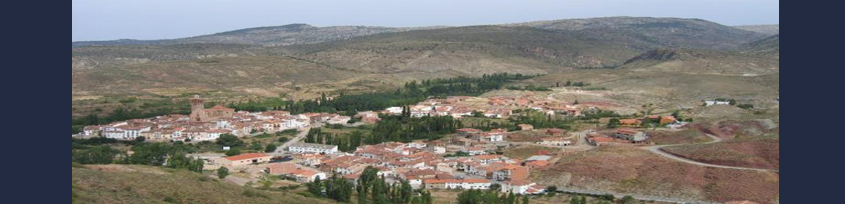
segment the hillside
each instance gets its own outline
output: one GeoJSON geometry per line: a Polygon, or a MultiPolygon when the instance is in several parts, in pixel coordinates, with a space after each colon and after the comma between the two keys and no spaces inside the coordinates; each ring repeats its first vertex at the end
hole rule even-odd
{"type": "Polygon", "coordinates": [[[779,58],[779,35],[774,36],[757,41],[743,45],[742,47],[742,51],[747,53],[751,53],[772,56],[779,58]]]}
{"type": "Polygon", "coordinates": [[[597,149],[565,157],[549,168],[532,176],[543,185],[554,185],[561,187],[638,194],[722,202],[741,200],[750,200],[761,203],[773,203],[779,195],[779,175],[776,173],[708,168],[684,163],[676,162],[635,147],[621,147],[605,146],[597,149]]]}
{"type": "Polygon", "coordinates": [[[252,28],[225,32],[215,34],[184,38],[179,39],[161,40],[151,40],[147,41],[137,40],[97,41],[85,42],[73,42],[71,47],[121,45],[162,45],[185,44],[244,44],[270,46],[278,46],[304,44],[310,44],[349,39],[355,37],[385,33],[400,32],[424,29],[434,29],[439,27],[401,28],[359,26],[349,26],[317,27],[305,24],[291,24],[282,26],[252,28]]]}
{"type": "Polygon", "coordinates": [[[779,33],[779,24],[775,24],[777,25],[755,25],[737,26],[734,27],[745,30],[759,33],[771,36],[772,35],[778,35],[779,33]]]}
{"type": "Polygon", "coordinates": [[[579,31],[588,35],[606,38],[610,37],[623,39],[631,44],[643,46],[643,48],[669,47],[676,48],[709,49],[724,49],[735,48],[739,45],[763,38],[769,35],[757,33],[698,19],[662,18],[628,17],[611,17],[607,18],[574,19],[530,22],[510,25],[514,26],[528,26],[551,30],[579,31]]]}
{"type": "Polygon", "coordinates": [[[309,198],[296,194],[249,189],[231,184],[221,182],[209,177],[181,170],[163,169],[154,167],[140,166],[107,165],[109,166],[89,166],[84,168],[72,167],[72,203],[182,203],[302,203],[323,204],[334,203],[330,201],[309,198]]]}
{"type": "Polygon", "coordinates": [[[522,73],[541,73],[562,71],[569,67],[594,67],[615,64],[640,52],[626,47],[623,43],[611,39],[601,40],[573,33],[566,33],[523,27],[479,26],[442,29],[378,35],[302,48],[309,51],[298,56],[332,65],[379,73],[392,73],[415,72],[434,73],[448,71],[476,75],[506,71],[522,73]]]}
{"type": "Polygon", "coordinates": [[[779,72],[779,59],[765,56],[728,51],[695,50],[679,49],[656,49],[645,53],[626,61],[621,68],[626,69],[630,69],[654,71],[676,72],[690,74],[704,74],[721,75],[744,76],[755,76],[775,73],[779,72]]]}
{"type": "Polygon", "coordinates": [[[122,41],[133,45],[88,46],[72,48],[72,91],[74,115],[83,115],[106,106],[117,107],[115,102],[130,97],[179,97],[188,94],[203,94],[213,98],[290,96],[293,100],[318,96],[322,92],[336,93],[341,90],[368,91],[389,89],[411,80],[473,76],[502,72],[550,75],[528,83],[548,81],[547,86],[583,74],[584,80],[594,81],[610,88],[631,91],[617,100],[640,99],[651,101],[674,100],[679,97],[691,95],[690,102],[727,94],[745,96],[746,90],[759,91],[758,84],[770,87],[777,71],[777,58],[766,58],[753,53],[739,54],[722,48],[734,48],[765,36],[701,20],[665,18],[626,18],[621,17],[551,21],[499,26],[473,26],[469,27],[402,29],[367,27],[319,27],[296,25],[248,29],[183,39],[175,44],[166,43],[147,45],[133,41],[122,41]],[[658,49],[683,54],[681,58],[664,59],[649,54],[658,49]],[[665,90],[667,86],[676,86],[681,82],[690,83],[675,90],[665,90]],[[720,51],[707,51],[688,47],[720,48],[720,51]],[[711,90],[720,90],[713,94],[695,95],[711,90]],[[622,70],[595,69],[620,66],[622,70]],[[285,46],[263,46],[270,45],[292,44],[285,46]]]}

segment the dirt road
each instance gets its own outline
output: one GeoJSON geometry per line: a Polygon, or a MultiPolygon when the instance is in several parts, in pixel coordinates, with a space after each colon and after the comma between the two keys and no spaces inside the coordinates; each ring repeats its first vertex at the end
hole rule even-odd
{"type": "MultiPolygon", "coordinates": [[[[669,153],[662,150],[663,148],[670,147],[687,145],[689,144],[680,144],[676,145],[662,145],[654,146],[642,147],[642,149],[647,150],[655,154],[677,161],[695,165],[708,167],[729,169],[742,170],[758,171],[767,172],[779,172],[779,170],[766,169],[739,167],[721,165],[709,164],[696,161],[680,157],[669,153]]],[[[713,139],[712,141],[700,144],[709,144],[718,143],[724,140],[720,138],[709,134],[705,134],[709,137],[713,139]]]]}

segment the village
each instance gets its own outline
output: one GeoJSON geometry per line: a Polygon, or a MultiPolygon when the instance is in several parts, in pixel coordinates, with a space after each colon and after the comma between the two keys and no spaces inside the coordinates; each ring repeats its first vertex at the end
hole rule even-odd
{"type": "Polygon", "coordinates": [[[326,113],[309,113],[293,115],[286,111],[248,112],[237,112],[233,109],[221,106],[216,106],[208,109],[204,108],[204,100],[197,96],[191,99],[191,115],[172,115],[118,122],[106,125],[85,127],[81,137],[102,137],[120,140],[136,140],[143,137],[145,142],[175,142],[192,143],[217,140],[225,134],[244,138],[296,129],[300,134],[273,152],[251,153],[229,156],[221,154],[195,154],[191,156],[205,161],[204,170],[213,171],[224,167],[234,172],[242,173],[244,181],[253,181],[265,176],[274,176],[301,183],[337,176],[356,182],[366,168],[373,167],[379,170],[378,175],[392,181],[407,181],[416,189],[441,190],[460,189],[497,189],[505,193],[536,195],[546,193],[547,188],[531,181],[530,176],[532,171],[549,166],[556,159],[554,154],[541,152],[524,159],[510,158],[501,154],[502,149],[518,146],[533,146],[555,148],[565,152],[569,148],[582,150],[604,145],[644,145],[650,137],[638,129],[650,120],[664,126],[684,124],[672,116],[653,116],[619,120],[617,129],[597,131],[592,129],[576,132],[555,128],[536,129],[531,124],[519,124],[517,130],[460,128],[455,134],[443,139],[430,141],[416,141],[408,143],[392,142],[357,147],[353,151],[343,152],[335,145],[315,144],[300,142],[310,128],[319,128],[326,124],[348,126],[377,123],[384,116],[407,114],[414,118],[435,117],[508,119],[517,115],[516,110],[533,110],[552,117],[577,117],[601,107],[566,103],[559,101],[534,98],[530,95],[521,97],[494,97],[488,98],[457,96],[444,99],[430,99],[413,106],[388,108],[382,111],[361,112],[353,117],[326,113]],[[349,124],[354,118],[356,122],[349,124]]]}

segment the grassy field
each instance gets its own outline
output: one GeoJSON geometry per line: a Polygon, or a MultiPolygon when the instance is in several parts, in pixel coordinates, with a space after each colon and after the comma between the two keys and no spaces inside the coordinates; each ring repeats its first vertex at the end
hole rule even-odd
{"type": "Polygon", "coordinates": [[[109,165],[103,166],[72,167],[72,203],[209,203],[308,203],[312,204],[335,203],[328,200],[314,199],[291,193],[259,190],[237,186],[219,181],[213,178],[190,172],[178,170],[164,169],[154,167],[138,166],[109,165]]]}

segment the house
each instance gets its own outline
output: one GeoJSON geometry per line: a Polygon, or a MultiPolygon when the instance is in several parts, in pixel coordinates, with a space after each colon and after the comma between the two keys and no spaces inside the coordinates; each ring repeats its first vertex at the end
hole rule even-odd
{"type": "Polygon", "coordinates": [[[554,137],[556,138],[547,138],[541,139],[543,140],[537,143],[538,144],[542,145],[557,146],[567,146],[572,145],[572,141],[564,138],[558,137],[554,137]]]}
{"type": "Polygon", "coordinates": [[[297,143],[292,145],[291,145],[288,150],[289,152],[298,153],[303,153],[324,154],[334,154],[338,152],[338,146],[332,145],[313,144],[307,143],[297,143]]]}
{"type": "Polygon", "coordinates": [[[546,130],[546,134],[550,136],[562,136],[564,135],[566,131],[561,129],[554,128],[552,129],[548,129],[546,130]]]}
{"type": "Polygon", "coordinates": [[[644,133],[636,130],[630,129],[618,129],[612,136],[620,139],[627,140],[636,143],[642,142],[648,139],[648,136],[644,133]]]}
{"type": "Polygon", "coordinates": [[[267,163],[271,160],[272,156],[261,153],[255,153],[251,154],[245,154],[234,156],[229,157],[225,157],[221,162],[222,165],[230,167],[236,167],[254,164],[267,163]]]}
{"type": "Polygon", "coordinates": [[[620,125],[623,127],[638,127],[642,125],[642,121],[638,119],[624,119],[620,120],[620,125]]]}
{"type": "Polygon", "coordinates": [[[486,179],[427,179],[423,181],[426,189],[452,189],[475,190],[483,190],[488,189],[492,186],[492,182],[486,179]]]}
{"type": "Polygon", "coordinates": [[[721,105],[730,105],[730,101],[718,100],[709,100],[704,102],[706,106],[721,105]]]}
{"type": "Polygon", "coordinates": [[[533,169],[534,168],[541,168],[549,165],[550,163],[549,161],[537,160],[538,161],[533,161],[527,162],[526,161],[525,166],[533,169]]]}
{"type": "Polygon", "coordinates": [[[345,116],[336,116],[327,121],[326,123],[330,124],[337,125],[347,124],[351,119],[351,117],[345,116]]]}
{"type": "Polygon", "coordinates": [[[536,185],[536,183],[528,182],[530,181],[520,180],[516,180],[514,181],[506,182],[501,188],[501,192],[504,193],[512,193],[521,195],[528,194],[529,190],[531,187],[536,185]]]}
{"type": "Polygon", "coordinates": [[[530,170],[528,167],[513,165],[508,165],[501,168],[500,170],[493,172],[493,178],[499,181],[512,180],[523,180],[528,179],[529,174],[530,170]]]}
{"type": "Polygon", "coordinates": [[[533,130],[534,128],[534,126],[529,124],[521,124],[517,126],[521,127],[520,128],[520,130],[525,131],[533,130]]]}
{"type": "Polygon", "coordinates": [[[677,119],[673,116],[665,116],[660,119],[660,125],[664,125],[673,124],[677,122],[677,119]]]}
{"type": "Polygon", "coordinates": [[[312,182],[318,178],[322,179],[326,179],[328,177],[325,173],[310,169],[303,168],[291,163],[278,163],[269,165],[265,170],[266,173],[270,175],[281,176],[287,176],[295,178],[297,182],[303,183],[312,182]]]}
{"type": "Polygon", "coordinates": [[[594,146],[601,146],[607,144],[615,143],[617,141],[613,138],[604,136],[592,136],[587,139],[589,144],[593,145],[594,146]]]}

